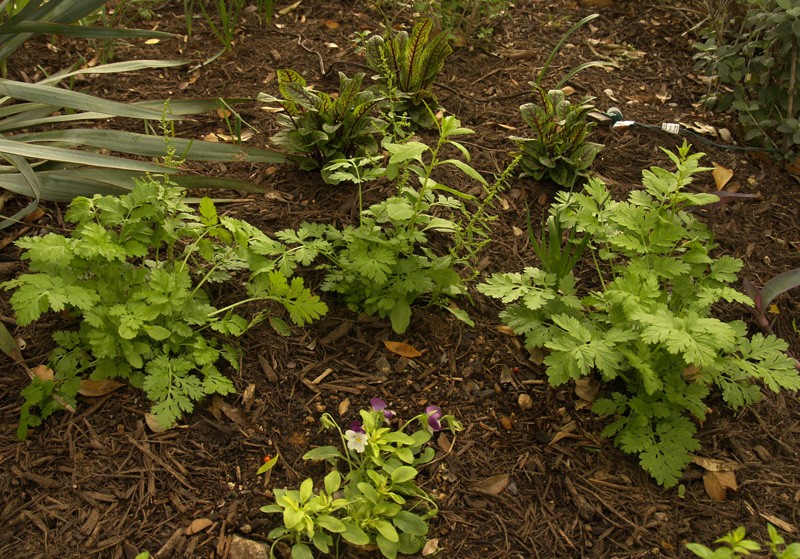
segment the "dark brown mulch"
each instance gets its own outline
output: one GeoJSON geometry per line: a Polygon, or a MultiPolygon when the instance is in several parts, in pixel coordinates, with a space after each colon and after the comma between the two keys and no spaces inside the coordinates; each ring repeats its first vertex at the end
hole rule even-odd
{"type": "MultiPolygon", "coordinates": [[[[25,376],[4,355],[0,381],[0,486],[1,502],[0,558],[129,557],[145,549],[159,557],[227,557],[232,534],[263,540],[277,519],[260,513],[273,487],[294,486],[319,470],[300,458],[312,445],[330,443],[319,431],[319,416],[350,400],[346,423],[376,395],[406,418],[433,403],[456,415],[467,428],[452,441],[437,441],[438,462],[424,470],[425,489],[440,497],[440,516],[432,522],[431,538],[438,538],[442,558],[593,557],[597,558],[686,557],[685,541],[710,542],[739,524],[763,538],[767,519],[797,527],[800,520],[800,402],[795,394],[768,395],[760,404],[732,412],[715,399],[701,433],[704,456],[740,462],[739,489],[723,502],[712,501],[704,491],[700,468],[687,469],[684,496],[658,487],[633,461],[600,436],[604,422],[580,405],[571,385],[553,389],[517,339],[498,332],[497,304],[474,293],[474,329],[436,311],[416,309],[408,334],[396,337],[386,321],[356,316],[331,300],[329,316],[286,340],[262,325],[240,340],[245,352],[242,374],[234,378],[239,393],[227,401],[242,410],[255,428],[210,413],[204,404],[178,428],[156,435],[144,423],[147,400],[132,388],[82,402],[76,414],[58,414],[20,443],[14,437],[25,376]],[[506,473],[512,482],[497,498],[473,491],[474,482],[506,473]],[[382,340],[406,341],[424,353],[411,361],[387,351],[382,340]],[[264,456],[283,456],[268,483],[254,475],[264,456]],[[198,534],[185,534],[192,519],[207,518],[213,523],[198,534]],[[516,405],[520,394],[529,394],[534,405],[527,411],[516,405]]],[[[376,29],[380,18],[367,2],[304,1],[273,28],[262,28],[248,15],[233,56],[214,62],[191,77],[181,68],[76,81],[77,88],[122,101],[173,97],[255,96],[260,90],[275,93],[274,69],[295,68],[319,89],[334,90],[339,70],[352,75],[363,61],[351,41],[361,29],[376,29]],[[341,24],[333,30],[323,25],[326,19],[341,24]]],[[[621,107],[625,118],[651,124],[700,121],[733,128],[724,116],[702,116],[694,105],[707,88],[693,72],[690,27],[702,17],[693,6],[621,2],[597,9],[602,16],[574,35],[550,68],[544,84],[551,87],[571,66],[596,57],[587,39],[600,39],[646,53],[612,71],[594,68],[576,75],[569,84],[580,95],[593,94],[597,108],[621,107]]],[[[521,1],[496,27],[492,42],[455,49],[439,78],[436,91],[442,104],[476,134],[466,139],[475,169],[487,174],[499,172],[510,159],[508,134],[525,132],[518,108],[528,97],[530,82],[562,34],[591,10],[573,4],[521,1]]],[[[690,138],[713,161],[732,169],[742,192],[761,192],[764,201],[725,207],[716,228],[721,251],[745,259],[741,275],[760,285],[781,271],[800,266],[797,183],[780,168],[743,153],[706,145],[690,138]]],[[[318,178],[292,169],[241,164],[198,166],[200,172],[249,180],[279,193],[245,196],[224,210],[271,232],[311,220],[347,224],[355,218],[353,190],[326,186],[318,178]]],[[[515,179],[500,205],[486,272],[517,270],[536,263],[525,234],[525,201],[538,219],[555,193],[551,186],[515,179]]],[[[635,126],[623,132],[600,127],[592,138],[606,146],[593,170],[622,192],[638,185],[643,167],[669,164],[659,147],[673,147],[681,138],[635,126]]],[[[85,43],[59,38],[54,54],[44,40],[31,42],[9,63],[10,78],[35,77],[38,63],[49,73],[91,52],[85,43]]],[[[117,59],[182,57],[201,60],[217,49],[200,20],[194,37],[118,46],[117,59]]],[[[26,341],[25,357],[32,366],[43,361],[52,347],[50,333],[64,325],[52,318],[13,332],[26,341]]],[[[800,337],[792,328],[800,307],[797,292],[781,297],[774,327],[800,354],[800,337]]],[[[253,104],[242,107],[242,116],[260,131],[248,145],[264,148],[276,127],[272,116],[253,104]]],[[[178,124],[178,135],[200,138],[226,127],[213,115],[178,124]]],[[[184,34],[180,2],[172,2],[148,26],[184,34]]],[[[5,230],[4,235],[38,234],[40,226],[62,226],[63,207],[49,204],[46,215],[27,230],[5,230]]],[[[0,251],[2,280],[22,271],[18,250],[11,244],[0,251]]],[[[380,183],[365,194],[370,201],[385,197],[394,187],[380,183]]],[[[724,318],[748,320],[741,307],[719,308],[724,318]]],[[[458,175],[441,175],[440,182],[470,189],[458,175]]],[[[0,311],[6,323],[13,316],[4,293],[0,311]]],[[[108,123],[139,131],[138,123],[108,123]]],[[[696,188],[714,189],[708,176],[696,188]]],[[[407,9],[397,21],[413,21],[407,9]]]]}

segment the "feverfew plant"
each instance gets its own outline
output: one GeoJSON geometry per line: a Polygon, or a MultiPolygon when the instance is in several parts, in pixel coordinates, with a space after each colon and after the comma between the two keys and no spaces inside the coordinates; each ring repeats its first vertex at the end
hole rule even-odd
{"type": "Polygon", "coordinates": [[[463,428],[451,415],[444,416],[437,406],[429,406],[426,411],[393,430],[390,426],[396,414],[386,409],[385,401],[374,397],[371,401],[372,410],[360,410],[361,421],[353,421],[344,432],[329,413],[320,418],[325,429],[338,431],[342,450],[334,446],[319,447],[305,454],[304,460],[327,460],[335,468],[325,476],[322,487],[315,491],[313,480],[309,478],[301,483],[299,490],[274,490],[276,504],[262,507],[262,512],[283,514],[283,525],[272,530],[267,537],[275,539],[272,550],[279,541],[287,539],[292,543],[292,559],[311,559],[311,546],[326,554],[341,541],[360,546],[376,545],[384,557],[394,559],[398,553],[409,554],[418,552],[423,546],[428,529],[428,520],[436,515],[438,510],[434,500],[416,484],[419,467],[430,462],[434,456],[434,449],[426,445],[433,433],[445,426],[455,433],[463,428]],[[408,427],[420,423],[423,428],[411,434],[405,432],[408,427]],[[337,468],[346,464],[347,473],[343,476],[337,468]]]}
{"type": "Polygon", "coordinates": [[[266,317],[280,333],[289,334],[289,326],[266,308],[248,320],[233,310],[244,303],[275,301],[285,307],[295,325],[305,325],[328,311],[326,305],[304,287],[302,280],[269,270],[263,254],[269,238],[246,222],[219,216],[211,199],[202,198],[199,216],[184,202],[184,190],[172,186],[167,177],[152,177],[140,182],[128,196],[77,197],[70,205],[65,218],[77,225],[69,237],[54,234],[20,239],[16,244],[26,250],[21,258],[30,260],[30,272],[1,285],[15,290],[10,300],[20,326],[28,325],[49,310],[68,313],[79,320],[78,329],[53,334],[58,347],[48,359],[55,376],[49,381],[36,376],[25,390],[18,436],[24,438],[30,425],[34,427],[60,407],[51,396],[57,394],[72,406],[83,379],[123,378],[144,391],[154,403],[152,411],[160,424],[167,427],[206,395],[234,392],[233,384],[217,367],[221,357],[238,371],[239,353],[226,337],[236,337],[266,317]],[[247,298],[217,309],[202,288],[208,283],[227,281],[238,270],[250,272],[246,284],[247,298]]]}
{"type": "Polygon", "coordinates": [[[720,390],[724,402],[736,408],[760,400],[759,381],[774,391],[800,389],[800,376],[785,353],[788,344],[775,337],[756,334],[748,338],[746,325],[742,321],[724,322],[711,316],[712,305],[720,301],[751,303],[749,298],[730,287],[743,263],[731,256],[711,257],[711,250],[717,247],[710,230],[685,209],[717,200],[713,195],[690,193],[684,190],[698,172],[709,170],[698,166],[702,154],[688,155],[689,147],[685,142],[677,154],[666,152],[678,168],[674,173],[657,167],[643,173],[644,190],[633,190],[626,201],[614,202],[604,182],[592,177],[582,193],[561,192],[550,212],[565,225],[591,236],[590,250],[602,287],[580,299],[572,272],[562,277],[531,267],[521,273],[495,274],[477,290],[511,304],[500,316],[516,333],[525,335],[527,347],[543,346],[550,352],[545,361],[549,382],[554,385],[596,374],[611,385],[612,395],[594,402],[593,411],[614,418],[604,431],[621,450],[638,456],[641,465],[662,485],[674,486],[690,458],[689,453],[699,449],[693,417],[702,421],[708,409],[704,401],[712,389],[720,390]]]}
{"type": "Polygon", "coordinates": [[[336,180],[351,180],[359,185],[360,225],[339,230],[329,225],[303,223],[299,229],[277,232],[274,253],[276,266],[290,274],[298,264],[307,265],[321,255],[327,262],[320,266],[328,271],[321,289],[338,293],[352,310],[390,318],[394,332],[404,333],[410,323],[413,303],[422,301],[445,309],[467,323],[471,322],[466,312],[450,305],[448,298],[466,293],[466,284],[458,271],[471,269],[473,258],[489,239],[487,207],[497,194],[507,173],[490,184],[468,164],[470,154],[454,137],[473,132],[461,127],[458,120],[450,116],[438,123],[440,138],[434,148],[415,141],[399,144],[383,142],[390,155],[386,169],[372,167],[363,159],[335,161],[326,168],[336,180]],[[474,201],[475,197],[439,183],[433,179],[434,170],[441,165],[453,165],[485,188],[486,195],[475,211],[468,212],[463,202],[474,201]],[[366,209],[362,208],[360,190],[362,183],[385,174],[392,179],[401,177],[398,194],[366,209]],[[449,254],[438,254],[427,245],[434,232],[452,236],[453,242],[449,254]],[[453,146],[461,151],[467,162],[457,159],[442,159],[439,154],[443,146],[453,146]],[[407,179],[408,175],[416,176],[420,185],[412,186],[407,179]]]}

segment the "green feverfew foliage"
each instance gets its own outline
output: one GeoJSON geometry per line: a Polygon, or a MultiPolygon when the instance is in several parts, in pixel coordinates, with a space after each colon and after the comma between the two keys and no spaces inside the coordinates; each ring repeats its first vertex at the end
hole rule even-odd
{"type": "Polygon", "coordinates": [[[283,147],[294,156],[301,169],[310,170],[322,170],[323,180],[335,184],[340,181],[332,177],[323,168],[333,160],[367,156],[378,151],[378,145],[374,136],[386,127],[386,122],[370,115],[373,109],[381,105],[384,99],[369,90],[361,91],[364,74],[360,73],[351,79],[339,72],[340,83],[338,95],[335,99],[323,92],[317,92],[307,87],[304,79],[295,71],[281,68],[277,73],[279,90],[283,99],[262,93],[257,98],[263,102],[276,103],[284,110],[277,115],[277,122],[283,129],[270,139],[273,143],[283,147]]]}
{"type": "Polygon", "coordinates": [[[638,456],[641,464],[661,485],[675,485],[691,453],[699,448],[694,419],[704,420],[707,408],[704,401],[712,388],[720,391],[726,403],[736,408],[759,400],[761,383],[772,391],[800,389],[800,377],[786,354],[787,343],[772,336],[755,335],[748,338],[745,324],[740,321],[724,322],[711,316],[712,305],[720,301],[751,303],[749,298],[730,287],[743,263],[727,255],[712,258],[711,251],[716,247],[710,230],[685,209],[715,201],[712,195],[691,193],[684,190],[696,173],[709,170],[698,166],[701,154],[689,155],[685,142],[678,155],[667,152],[678,168],[674,173],[655,167],[643,173],[643,190],[633,191],[625,201],[612,201],[605,183],[593,177],[581,193],[560,192],[550,213],[565,226],[592,238],[588,247],[595,261],[604,260],[606,265],[597,267],[603,287],[579,299],[572,273],[559,275],[528,267],[521,273],[495,274],[477,290],[511,305],[500,314],[504,322],[526,338],[526,347],[547,347],[546,367],[549,380],[555,386],[596,373],[616,390],[611,397],[596,401],[593,411],[614,418],[604,431],[624,451],[638,456]]]}
{"type": "Polygon", "coordinates": [[[287,230],[276,233],[277,239],[257,248],[274,258],[274,266],[288,275],[299,265],[307,266],[319,256],[325,261],[319,266],[328,272],[320,289],[339,294],[351,310],[390,319],[395,332],[402,333],[409,327],[413,304],[422,302],[445,309],[471,325],[467,312],[447,304],[448,298],[467,293],[465,282],[457,270],[469,270],[476,254],[489,240],[488,217],[485,212],[507,174],[491,185],[468,164],[470,153],[453,137],[473,132],[462,127],[454,117],[445,117],[439,125],[440,139],[435,148],[414,141],[403,144],[383,143],[390,155],[386,169],[374,167],[376,161],[364,158],[334,162],[325,168],[334,176],[359,184],[360,225],[338,229],[330,225],[303,223],[298,230],[287,230]],[[467,211],[464,201],[474,201],[475,197],[436,182],[432,177],[433,170],[442,165],[452,165],[484,187],[486,195],[473,212],[467,211]],[[364,182],[385,175],[397,179],[401,166],[406,170],[403,174],[415,177],[419,183],[416,187],[402,179],[396,195],[365,209],[361,207],[360,187],[364,182]],[[449,254],[437,253],[428,246],[433,234],[442,234],[452,239],[449,254]],[[467,159],[439,159],[439,151],[445,144],[458,148],[467,159]]]}
{"type": "MultiPolygon", "coordinates": [[[[238,351],[224,338],[237,336],[268,316],[266,309],[249,320],[233,312],[236,306],[249,302],[274,301],[286,307],[293,322],[303,326],[328,311],[325,305],[305,288],[300,278],[288,279],[273,267],[260,248],[269,244],[269,238],[246,222],[219,216],[211,200],[203,198],[198,216],[183,200],[184,192],[164,179],[160,183],[153,177],[139,183],[131,193],[122,197],[102,196],[76,198],[70,205],[65,218],[77,225],[69,238],[57,234],[19,239],[16,244],[25,250],[22,257],[28,260],[30,272],[1,286],[14,291],[10,301],[21,327],[31,323],[48,311],[68,311],[79,320],[78,330],[53,334],[58,346],[48,361],[55,374],[52,382],[35,378],[23,392],[24,400],[18,434],[23,439],[29,426],[35,426],[59,408],[51,396],[55,393],[73,405],[82,379],[123,378],[145,391],[153,404],[152,412],[165,427],[193,408],[194,402],[210,394],[228,394],[235,389],[217,366],[221,358],[238,369],[238,351]],[[227,281],[239,270],[251,273],[246,285],[248,298],[219,309],[213,306],[203,287],[205,283],[227,281]]],[[[268,317],[281,332],[289,327],[277,316],[268,317]]]]}

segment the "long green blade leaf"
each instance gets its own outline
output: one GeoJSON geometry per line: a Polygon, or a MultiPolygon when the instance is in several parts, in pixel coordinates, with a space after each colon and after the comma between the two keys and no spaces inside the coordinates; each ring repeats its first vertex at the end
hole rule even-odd
{"type": "Polygon", "coordinates": [[[55,147],[32,145],[0,138],[0,153],[4,153],[46,160],[62,161],[75,164],[122,169],[146,172],[170,172],[171,170],[160,165],[144,162],[128,160],[121,158],[55,147]]]}
{"type": "MultiPolygon", "coordinates": [[[[105,100],[86,94],[43,85],[23,83],[5,79],[0,79],[0,94],[19,99],[79,110],[95,111],[106,115],[128,117],[140,119],[161,120],[162,112],[113,101],[105,100]]],[[[173,115],[166,115],[167,120],[176,120],[181,118],[173,115]]]]}
{"type": "MultiPolygon", "coordinates": [[[[92,129],[71,129],[64,130],[15,135],[8,138],[15,141],[27,143],[36,142],[62,142],[74,146],[82,145],[110,149],[114,151],[153,157],[162,157],[166,155],[165,142],[161,136],[151,136],[123,131],[92,129]]],[[[218,143],[174,138],[169,141],[175,148],[179,156],[190,160],[203,161],[242,161],[277,164],[285,163],[287,159],[286,154],[267,149],[250,148],[218,143]]]]}
{"type": "Polygon", "coordinates": [[[182,66],[190,63],[189,61],[173,60],[136,60],[105,64],[99,66],[82,68],[68,73],[55,75],[37,82],[41,85],[52,83],[58,83],[66,78],[81,74],[96,74],[115,73],[135,71],[145,69],[175,67],[182,66]]]}
{"type": "Polygon", "coordinates": [[[10,29],[5,31],[9,33],[21,33],[48,34],[86,38],[112,39],[117,38],[169,37],[173,35],[167,32],[144,30],[104,27],[95,27],[45,22],[26,21],[15,25],[10,29]]]}
{"type": "MultiPolygon", "coordinates": [[[[131,172],[111,169],[94,169],[78,168],[39,172],[37,176],[40,183],[41,199],[46,200],[67,202],[78,196],[92,197],[96,194],[103,195],[118,195],[130,192],[135,186],[134,178],[146,178],[146,173],[131,172]]],[[[202,176],[170,174],[170,180],[186,189],[228,189],[248,192],[263,193],[273,191],[271,189],[243,181],[202,176]]],[[[0,186],[18,194],[28,195],[30,190],[24,178],[18,174],[0,174],[0,186]]]]}

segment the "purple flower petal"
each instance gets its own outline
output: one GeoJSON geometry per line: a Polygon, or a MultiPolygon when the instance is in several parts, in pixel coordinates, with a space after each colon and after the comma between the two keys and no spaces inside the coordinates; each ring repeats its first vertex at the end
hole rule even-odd
{"type": "Polygon", "coordinates": [[[395,413],[393,411],[389,410],[385,410],[384,409],[383,414],[386,420],[391,420],[395,415],[395,413]]]}
{"type": "Polygon", "coordinates": [[[431,431],[435,432],[441,430],[441,425],[439,420],[443,414],[440,408],[436,406],[428,406],[425,411],[426,411],[428,426],[431,431]]]}
{"type": "Polygon", "coordinates": [[[357,420],[355,420],[350,424],[349,429],[357,433],[365,434],[365,432],[362,427],[360,422],[357,420]]]}
{"type": "Polygon", "coordinates": [[[386,402],[383,400],[379,398],[373,398],[370,400],[370,404],[373,410],[378,411],[385,410],[386,406],[386,402]]]}

